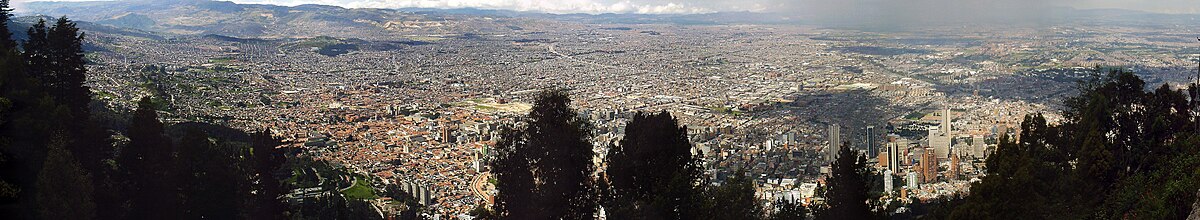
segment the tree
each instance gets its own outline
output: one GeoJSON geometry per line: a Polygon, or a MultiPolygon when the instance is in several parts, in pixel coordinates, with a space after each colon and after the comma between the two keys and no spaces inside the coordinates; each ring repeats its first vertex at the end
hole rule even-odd
{"type": "Polygon", "coordinates": [[[780,199],[774,203],[775,206],[768,218],[770,220],[802,220],[807,218],[808,212],[807,208],[802,205],[799,201],[791,201],[780,199]]]}
{"type": "Polygon", "coordinates": [[[868,194],[867,176],[869,171],[865,165],[866,159],[850,148],[848,144],[844,144],[832,166],[830,175],[827,179],[828,187],[824,195],[828,207],[817,215],[822,219],[872,219],[872,212],[867,203],[869,199],[868,194]]]}
{"type": "Polygon", "coordinates": [[[174,148],[168,139],[163,135],[164,125],[158,119],[157,113],[152,104],[149,97],[144,97],[138,102],[138,106],[133,115],[128,133],[129,142],[122,152],[118,161],[120,168],[126,171],[126,179],[130,181],[132,188],[125,192],[131,194],[132,205],[129,219],[165,219],[176,218],[179,210],[176,175],[172,173],[174,148]]]}
{"type": "Polygon", "coordinates": [[[1120,70],[1109,70],[1107,74],[1081,83],[1079,95],[1067,99],[1061,124],[1052,125],[1040,114],[1028,115],[1021,124],[1020,142],[1003,137],[995,153],[987,159],[986,175],[971,187],[971,194],[951,212],[950,219],[1081,219],[1085,218],[1108,219],[1183,219],[1189,212],[1185,206],[1196,198],[1195,189],[1200,187],[1200,164],[1195,127],[1191,126],[1196,120],[1183,92],[1162,85],[1150,93],[1146,91],[1144,82],[1131,72],[1120,70]]]}
{"type": "Polygon", "coordinates": [[[718,186],[708,189],[705,193],[705,203],[704,207],[705,213],[700,219],[721,220],[733,220],[760,219],[763,217],[761,203],[755,198],[755,189],[754,180],[747,176],[744,171],[738,170],[734,175],[718,186]]]}
{"type": "Polygon", "coordinates": [[[697,159],[692,156],[692,145],[688,140],[686,127],[681,126],[669,113],[663,111],[658,113],[636,113],[625,129],[625,135],[618,145],[612,146],[606,159],[608,166],[606,172],[609,182],[610,201],[605,203],[608,215],[617,218],[682,219],[697,219],[700,197],[703,191],[700,181],[701,175],[697,159]]]}
{"type": "Polygon", "coordinates": [[[178,166],[182,188],[182,199],[185,209],[184,217],[191,219],[236,219],[240,213],[241,191],[238,185],[245,182],[238,171],[238,165],[237,155],[225,149],[220,148],[210,140],[208,135],[202,131],[194,128],[187,130],[178,145],[178,166]]]}
{"type": "Polygon", "coordinates": [[[553,90],[541,93],[537,99],[527,118],[523,121],[524,125],[514,130],[505,132],[503,138],[497,145],[497,156],[492,165],[494,172],[497,176],[497,187],[501,192],[497,196],[497,211],[502,218],[521,219],[592,219],[597,209],[595,196],[592,159],[594,153],[590,142],[592,125],[569,107],[570,99],[564,91],[553,90]]]}
{"type": "Polygon", "coordinates": [[[286,160],[284,156],[277,147],[281,145],[280,141],[272,136],[268,131],[259,131],[251,134],[251,139],[252,157],[255,161],[254,170],[254,177],[258,183],[254,188],[257,193],[253,196],[254,200],[252,207],[251,217],[254,219],[285,219],[287,206],[282,199],[284,192],[283,186],[275,174],[286,160]]]}
{"type": "Polygon", "coordinates": [[[496,180],[495,186],[498,191],[494,198],[493,209],[497,217],[507,219],[532,219],[536,216],[544,216],[545,214],[538,211],[534,202],[536,190],[533,171],[526,153],[529,149],[522,146],[522,132],[514,129],[503,129],[495,150],[495,158],[491,160],[489,165],[496,180]]]}
{"type": "Polygon", "coordinates": [[[51,80],[44,83],[50,87],[51,95],[55,96],[57,101],[67,106],[74,122],[86,121],[90,115],[89,106],[91,99],[90,89],[86,84],[86,65],[82,44],[85,34],[80,32],[75,23],[64,17],[60,17],[52,28],[46,33],[50,60],[48,68],[51,80]]]}
{"type": "Polygon", "coordinates": [[[70,152],[64,149],[67,139],[62,136],[55,136],[49,147],[48,153],[37,181],[37,202],[41,219],[91,219],[95,217],[96,207],[92,200],[93,186],[90,174],[83,170],[70,152]]]}
{"type": "Polygon", "coordinates": [[[12,34],[9,29],[8,22],[10,20],[11,16],[10,12],[12,11],[9,0],[0,0],[0,22],[0,32],[0,51],[12,51],[16,49],[16,42],[11,38],[12,34]]]}

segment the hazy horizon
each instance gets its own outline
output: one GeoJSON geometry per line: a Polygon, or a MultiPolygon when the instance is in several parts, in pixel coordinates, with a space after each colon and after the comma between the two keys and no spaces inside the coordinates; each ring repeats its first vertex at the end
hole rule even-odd
{"type": "MultiPolygon", "coordinates": [[[[628,14],[693,14],[723,12],[753,12],[810,14],[871,12],[873,16],[951,18],[963,15],[1001,16],[1006,15],[1012,18],[1034,15],[1041,9],[1056,7],[1068,7],[1078,9],[1119,9],[1172,14],[1200,14],[1200,4],[1192,0],[741,0],[735,1],[715,0],[499,0],[228,0],[236,3],[249,4],[265,4],[289,6],[307,4],[330,5],[351,8],[425,8],[454,9],[469,8],[506,10],[560,14],[576,13],[597,14],[607,13],[628,14]]],[[[19,11],[24,3],[43,0],[13,0],[13,4],[19,11]]],[[[50,1],[106,1],[102,0],[45,0],[50,1]]]]}

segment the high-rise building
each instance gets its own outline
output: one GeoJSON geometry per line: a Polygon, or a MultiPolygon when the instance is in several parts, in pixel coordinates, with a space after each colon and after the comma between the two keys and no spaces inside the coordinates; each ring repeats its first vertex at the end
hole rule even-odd
{"type": "Polygon", "coordinates": [[[900,172],[901,157],[900,159],[901,153],[900,145],[895,142],[888,142],[887,145],[887,157],[888,169],[896,172],[900,172]]]}
{"type": "Polygon", "coordinates": [[[883,173],[884,183],[884,192],[887,193],[891,193],[893,189],[893,180],[894,176],[893,175],[893,171],[889,170],[885,170],[883,173]]]}
{"type": "Polygon", "coordinates": [[[986,157],[986,146],[984,136],[980,135],[972,136],[972,156],[975,158],[981,159],[986,157]]]}
{"type": "Polygon", "coordinates": [[[943,159],[947,158],[949,152],[950,144],[951,139],[946,134],[940,126],[930,126],[927,133],[928,145],[933,148],[934,153],[938,158],[943,159]]]}
{"type": "Polygon", "coordinates": [[[917,189],[919,187],[920,181],[919,174],[916,172],[908,172],[905,177],[907,188],[913,189],[917,189]]]}
{"type": "Polygon", "coordinates": [[[957,153],[951,155],[950,171],[947,177],[947,179],[953,180],[957,180],[960,172],[959,163],[960,161],[959,156],[957,153]]]}
{"type": "Polygon", "coordinates": [[[864,141],[866,149],[869,155],[878,155],[878,150],[876,146],[875,130],[875,126],[867,126],[865,129],[865,134],[864,141]]]}
{"type": "Polygon", "coordinates": [[[948,106],[944,108],[942,124],[942,130],[948,135],[946,136],[951,136],[952,132],[951,117],[951,112],[948,106]]]}
{"type": "Polygon", "coordinates": [[[931,148],[926,148],[922,153],[921,162],[920,160],[922,182],[927,183],[933,182],[937,180],[938,167],[937,163],[938,159],[935,155],[935,150],[931,148]]]}
{"type": "Polygon", "coordinates": [[[841,146],[840,126],[836,124],[831,124],[828,129],[829,135],[828,137],[829,145],[826,149],[826,161],[831,163],[835,160],[839,150],[841,146]]]}

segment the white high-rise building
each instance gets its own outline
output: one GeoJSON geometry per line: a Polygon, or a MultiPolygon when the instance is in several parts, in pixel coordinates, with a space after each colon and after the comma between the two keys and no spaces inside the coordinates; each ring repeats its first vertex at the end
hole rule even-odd
{"type": "Polygon", "coordinates": [[[971,153],[972,151],[972,157],[981,159],[986,157],[986,146],[984,137],[980,135],[977,135],[972,137],[972,148],[971,153]]]}
{"type": "Polygon", "coordinates": [[[900,170],[901,159],[902,161],[901,154],[901,149],[898,143],[892,142],[888,142],[887,145],[887,155],[888,169],[892,171],[899,172],[900,170]]]}
{"type": "Polygon", "coordinates": [[[948,158],[950,147],[951,138],[945,132],[941,130],[939,126],[929,126],[927,136],[929,147],[934,148],[934,155],[939,159],[944,159],[948,158]]]}
{"type": "Polygon", "coordinates": [[[883,174],[884,182],[884,192],[887,193],[891,193],[893,189],[893,171],[889,169],[890,170],[885,170],[883,174]]]}
{"type": "Polygon", "coordinates": [[[836,124],[831,124],[828,129],[829,134],[828,138],[829,142],[829,145],[826,149],[826,161],[831,163],[835,160],[838,153],[842,145],[840,131],[840,126],[836,124]]]}
{"type": "Polygon", "coordinates": [[[915,172],[908,172],[906,176],[906,180],[907,184],[906,187],[910,189],[918,189],[919,187],[919,181],[918,174],[915,172]]]}

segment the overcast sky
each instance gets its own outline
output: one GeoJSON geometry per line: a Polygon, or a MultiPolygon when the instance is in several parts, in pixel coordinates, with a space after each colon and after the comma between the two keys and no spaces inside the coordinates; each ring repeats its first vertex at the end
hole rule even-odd
{"type": "Polygon", "coordinates": [[[869,7],[915,5],[951,10],[961,7],[970,10],[976,10],[980,7],[997,6],[1005,7],[1014,6],[1063,6],[1079,8],[1115,8],[1167,13],[1200,13],[1200,0],[232,0],[241,3],[260,3],[286,5],[311,4],[322,4],[349,7],[396,8],[405,7],[506,9],[521,11],[534,11],[556,13],[696,13],[728,11],[781,12],[798,11],[820,11],[824,8],[833,7],[869,7]]]}
{"type": "MultiPolygon", "coordinates": [[[[858,13],[863,12],[895,14],[901,16],[920,16],[932,13],[936,16],[948,13],[972,14],[978,12],[995,12],[1014,9],[1021,10],[1052,6],[1064,6],[1084,9],[1105,8],[1128,9],[1163,13],[1181,13],[1200,14],[1200,0],[231,0],[234,2],[285,5],[314,4],[333,5],[354,8],[393,8],[414,7],[437,8],[468,8],[501,9],[556,13],[629,13],[662,14],[700,13],[734,11],[817,13],[858,13]]],[[[32,0],[13,0],[17,5],[32,0]]]]}

